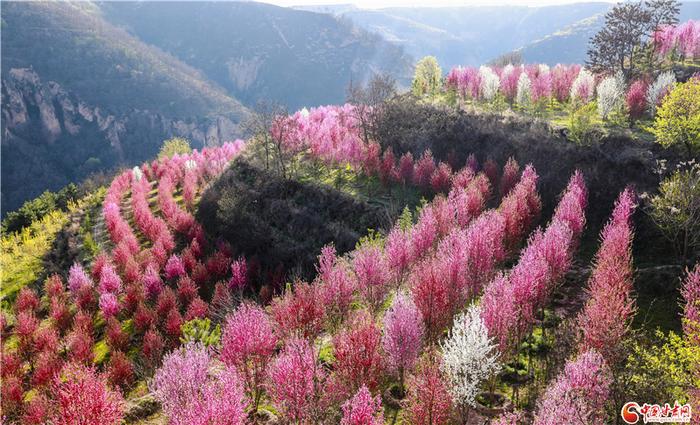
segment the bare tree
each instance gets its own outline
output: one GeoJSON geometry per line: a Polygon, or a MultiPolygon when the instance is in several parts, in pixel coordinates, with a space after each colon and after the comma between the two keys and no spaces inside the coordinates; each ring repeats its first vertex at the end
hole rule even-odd
{"type": "Polygon", "coordinates": [[[351,81],[347,91],[347,102],[355,105],[355,117],[360,125],[361,133],[364,143],[368,143],[375,138],[375,132],[383,110],[384,103],[396,95],[396,82],[393,77],[387,74],[374,74],[366,85],[356,85],[351,81]]]}
{"type": "Polygon", "coordinates": [[[288,124],[283,121],[289,115],[285,107],[278,103],[265,100],[258,101],[248,119],[244,122],[243,127],[245,131],[251,135],[256,146],[262,150],[261,154],[263,158],[263,162],[266,170],[270,170],[272,166],[284,176],[286,173],[282,148],[282,142],[288,131],[288,124]]]}
{"type": "Polygon", "coordinates": [[[612,74],[620,70],[627,80],[635,69],[632,59],[634,52],[640,47],[644,37],[648,34],[648,26],[651,19],[650,12],[641,3],[620,3],[616,5],[605,15],[605,25],[591,40],[591,46],[587,53],[589,57],[587,64],[594,72],[612,74]]]}
{"type": "Polygon", "coordinates": [[[522,52],[519,50],[506,53],[494,59],[487,64],[490,66],[500,67],[504,67],[509,64],[514,65],[519,65],[524,63],[522,52]]]}

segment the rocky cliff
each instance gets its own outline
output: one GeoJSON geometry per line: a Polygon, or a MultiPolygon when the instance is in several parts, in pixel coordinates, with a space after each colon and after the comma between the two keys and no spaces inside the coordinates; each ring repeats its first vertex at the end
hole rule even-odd
{"type": "Polygon", "coordinates": [[[174,119],[153,111],[136,109],[118,113],[90,104],[54,81],[43,81],[33,69],[15,68],[4,74],[2,81],[2,145],[2,213],[16,208],[26,199],[33,198],[46,189],[56,190],[70,182],[76,182],[95,172],[138,163],[154,156],[164,139],[175,136],[187,137],[193,146],[215,145],[234,138],[240,134],[238,124],[225,115],[183,119],[174,119]]]}

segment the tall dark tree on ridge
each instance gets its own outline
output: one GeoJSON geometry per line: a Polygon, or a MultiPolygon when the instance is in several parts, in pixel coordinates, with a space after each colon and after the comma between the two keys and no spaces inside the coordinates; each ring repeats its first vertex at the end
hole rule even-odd
{"type": "MultiPolygon", "coordinates": [[[[676,23],[679,10],[679,3],[675,0],[651,0],[646,2],[630,3],[618,3],[605,15],[605,26],[591,39],[587,64],[594,72],[599,73],[613,74],[619,71],[628,79],[640,72],[640,60],[646,45],[651,38],[655,30],[661,26],[676,23]]],[[[654,60],[646,56],[646,63],[654,60]]]]}

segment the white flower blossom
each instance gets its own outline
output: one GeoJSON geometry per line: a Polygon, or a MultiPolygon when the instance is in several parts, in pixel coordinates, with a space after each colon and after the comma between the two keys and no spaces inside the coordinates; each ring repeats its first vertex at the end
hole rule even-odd
{"type": "Polygon", "coordinates": [[[654,116],[659,102],[664,94],[676,83],[676,79],[674,73],[668,70],[667,72],[661,73],[654,82],[648,87],[646,95],[646,101],[651,115],[654,116]]]}
{"type": "Polygon", "coordinates": [[[193,170],[197,168],[197,164],[194,160],[190,159],[186,161],[184,165],[187,170],[193,170]]]}
{"type": "Polygon", "coordinates": [[[498,358],[498,352],[496,346],[488,335],[485,325],[481,316],[481,307],[472,304],[466,311],[457,316],[448,337],[441,346],[443,353],[443,359],[442,368],[449,381],[449,390],[455,404],[476,406],[476,397],[479,392],[482,382],[499,372],[501,368],[498,358]]]}
{"type": "Polygon", "coordinates": [[[500,79],[496,73],[490,68],[485,66],[480,66],[479,72],[481,83],[481,91],[484,99],[488,101],[492,101],[498,92],[500,85],[500,79]]]}
{"type": "Polygon", "coordinates": [[[519,77],[517,87],[516,100],[517,104],[521,106],[525,106],[529,104],[531,100],[531,81],[526,72],[522,72],[519,77]]]}
{"type": "Polygon", "coordinates": [[[142,179],[143,175],[143,173],[139,166],[135,166],[132,170],[132,175],[134,179],[134,180],[139,181],[142,179]]]}
{"type": "Polygon", "coordinates": [[[597,88],[597,104],[598,112],[601,118],[606,119],[614,110],[622,107],[625,97],[625,86],[623,74],[619,73],[614,76],[607,77],[601,81],[597,88]]]}

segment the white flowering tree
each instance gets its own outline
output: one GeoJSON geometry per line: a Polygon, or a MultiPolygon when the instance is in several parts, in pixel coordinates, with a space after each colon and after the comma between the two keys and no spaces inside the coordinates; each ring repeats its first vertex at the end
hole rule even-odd
{"type": "Polygon", "coordinates": [[[143,173],[139,166],[135,166],[132,170],[132,175],[135,181],[140,181],[143,176],[143,173]]]}
{"type": "Polygon", "coordinates": [[[454,324],[447,338],[441,346],[443,354],[442,368],[449,381],[449,390],[455,404],[464,407],[476,407],[476,398],[483,382],[499,372],[501,368],[498,358],[498,353],[496,345],[488,335],[484,322],[481,316],[481,307],[472,304],[467,310],[456,317],[454,324]]]}
{"type": "Polygon", "coordinates": [[[656,115],[656,110],[660,105],[663,98],[673,87],[676,82],[675,74],[668,70],[667,72],[661,73],[652,84],[648,87],[646,95],[646,102],[652,117],[656,115]]]}
{"type": "Polygon", "coordinates": [[[517,104],[522,107],[526,107],[530,104],[531,98],[532,87],[530,78],[528,77],[527,73],[522,72],[519,77],[517,86],[516,99],[517,104]]]}
{"type": "Polygon", "coordinates": [[[625,96],[625,89],[624,76],[619,72],[614,76],[609,76],[603,79],[599,84],[597,88],[597,105],[599,116],[603,119],[607,119],[612,112],[623,107],[625,96]]]}
{"type": "Polygon", "coordinates": [[[485,66],[481,66],[479,70],[480,79],[481,85],[481,90],[484,100],[488,101],[492,101],[497,94],[500,86],[500,79],[498,75],[490,68],[485,66]]]}

